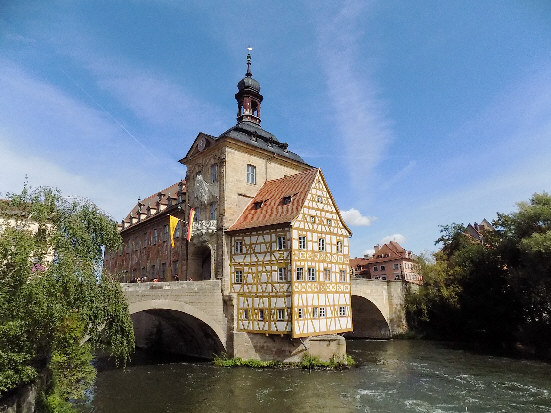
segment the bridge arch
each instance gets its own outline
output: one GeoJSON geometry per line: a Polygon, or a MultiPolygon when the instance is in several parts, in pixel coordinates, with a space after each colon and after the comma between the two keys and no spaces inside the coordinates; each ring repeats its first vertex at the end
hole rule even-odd
{"type": "Polygon", "coordinates": [[[352,317],[353,331],[345,335],[346,337],[357,338],[387,339],[391,337],[391,329],[387,320],[377,305],[367,298],[359,295],[351,295],[352,317]]]}
{"type": "Polygon", "coordinates": [[[158,299],[151,299],[129,303],[129,312],[133,322],[138,347],[150,347],[153,339],[158,340],[162,339],[162,345],[165,351],[207,358],[212,358],[213,354],[217,354],[226,351],[226,333],[222,326],[214,319],[200,309],[181,301],[158,299]]]}

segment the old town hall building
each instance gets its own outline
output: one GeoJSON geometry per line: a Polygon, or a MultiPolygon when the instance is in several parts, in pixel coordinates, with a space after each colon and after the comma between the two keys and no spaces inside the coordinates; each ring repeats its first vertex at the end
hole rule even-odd
{"type": "Polygon", "coordinates": [[[122,274],[123,281],[145,280],[197,282],[208,279],[220,279],[225,302],[230,303],[234,330],[245,333],[258,333],[296,338],[352,331],[351,296],[349,270],[349,239],[351,232],[344,222],[320,169],[312,167],[273,135],[260,126],[262,97],[259,83],[252,77],[250,55],[247,55],[247,75],[238,83],[237,102],[237,124],[217,137],[200,132],[181,161],[187,168],[186,179],[139,202],[120,225],[123,244],[120,250],[106,255],[105,269],[122,274]],[[170,241],[169,216],[177,217],[181,220],[175,232],[173,248],[170,241]],[[194,212],[190,241],[185,238],[191,208],[194,212]]]}

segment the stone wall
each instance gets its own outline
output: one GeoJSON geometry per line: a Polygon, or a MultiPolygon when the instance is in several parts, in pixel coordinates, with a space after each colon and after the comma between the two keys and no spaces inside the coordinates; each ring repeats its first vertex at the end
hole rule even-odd
{"type": "Polygon", "coordinates": [[[293,339],[287,335],[267,335],[241,332],[237,332],[233,334],[234,356],[244,359],[273,360],[279,360],[287,362],[299,362],[306,353],[312,356],[317,357],[322,361],[328,361],[334,356],[342,358],[346,355],[346,342],[344,337],[336,335],[327,335],[311,337],[303,339],[293,339]]]}

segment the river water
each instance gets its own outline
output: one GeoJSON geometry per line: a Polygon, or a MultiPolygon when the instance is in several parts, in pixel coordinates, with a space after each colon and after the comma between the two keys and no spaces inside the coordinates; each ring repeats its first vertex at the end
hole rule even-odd
{"type": "Polygon", "coordinates": [[[542,362],[476,354],[434,342],[399,340],[381,341],[356,340],[347,342],[348,353],[358,362],[355,367],[339,371],[312,371],[293,369],[220,368],[205,362],[183,362],[159,364],[137,364],[124,370],[106,369],[100,372],[88,403],[78,407],[83,412],[121,413],[162,412],[170,413],[190,412],[397,412],[551,412],[551,364],[542,362]]]}

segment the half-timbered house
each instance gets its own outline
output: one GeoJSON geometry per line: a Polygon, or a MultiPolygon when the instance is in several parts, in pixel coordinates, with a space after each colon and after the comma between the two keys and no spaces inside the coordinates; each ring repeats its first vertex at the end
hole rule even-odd
{"type": "Polygon", "coordinates": [[[293,338],[352,331],[350,281],[348,271],[348,239],[351,233],[342,218],[321,171],[315,167],[301,173],[266,182],[249,204],[237,221],[227,232],[231,237],[231,292],[237,295],[237,329],[241,331],[272,334],[290,334],[293,338]]]}

